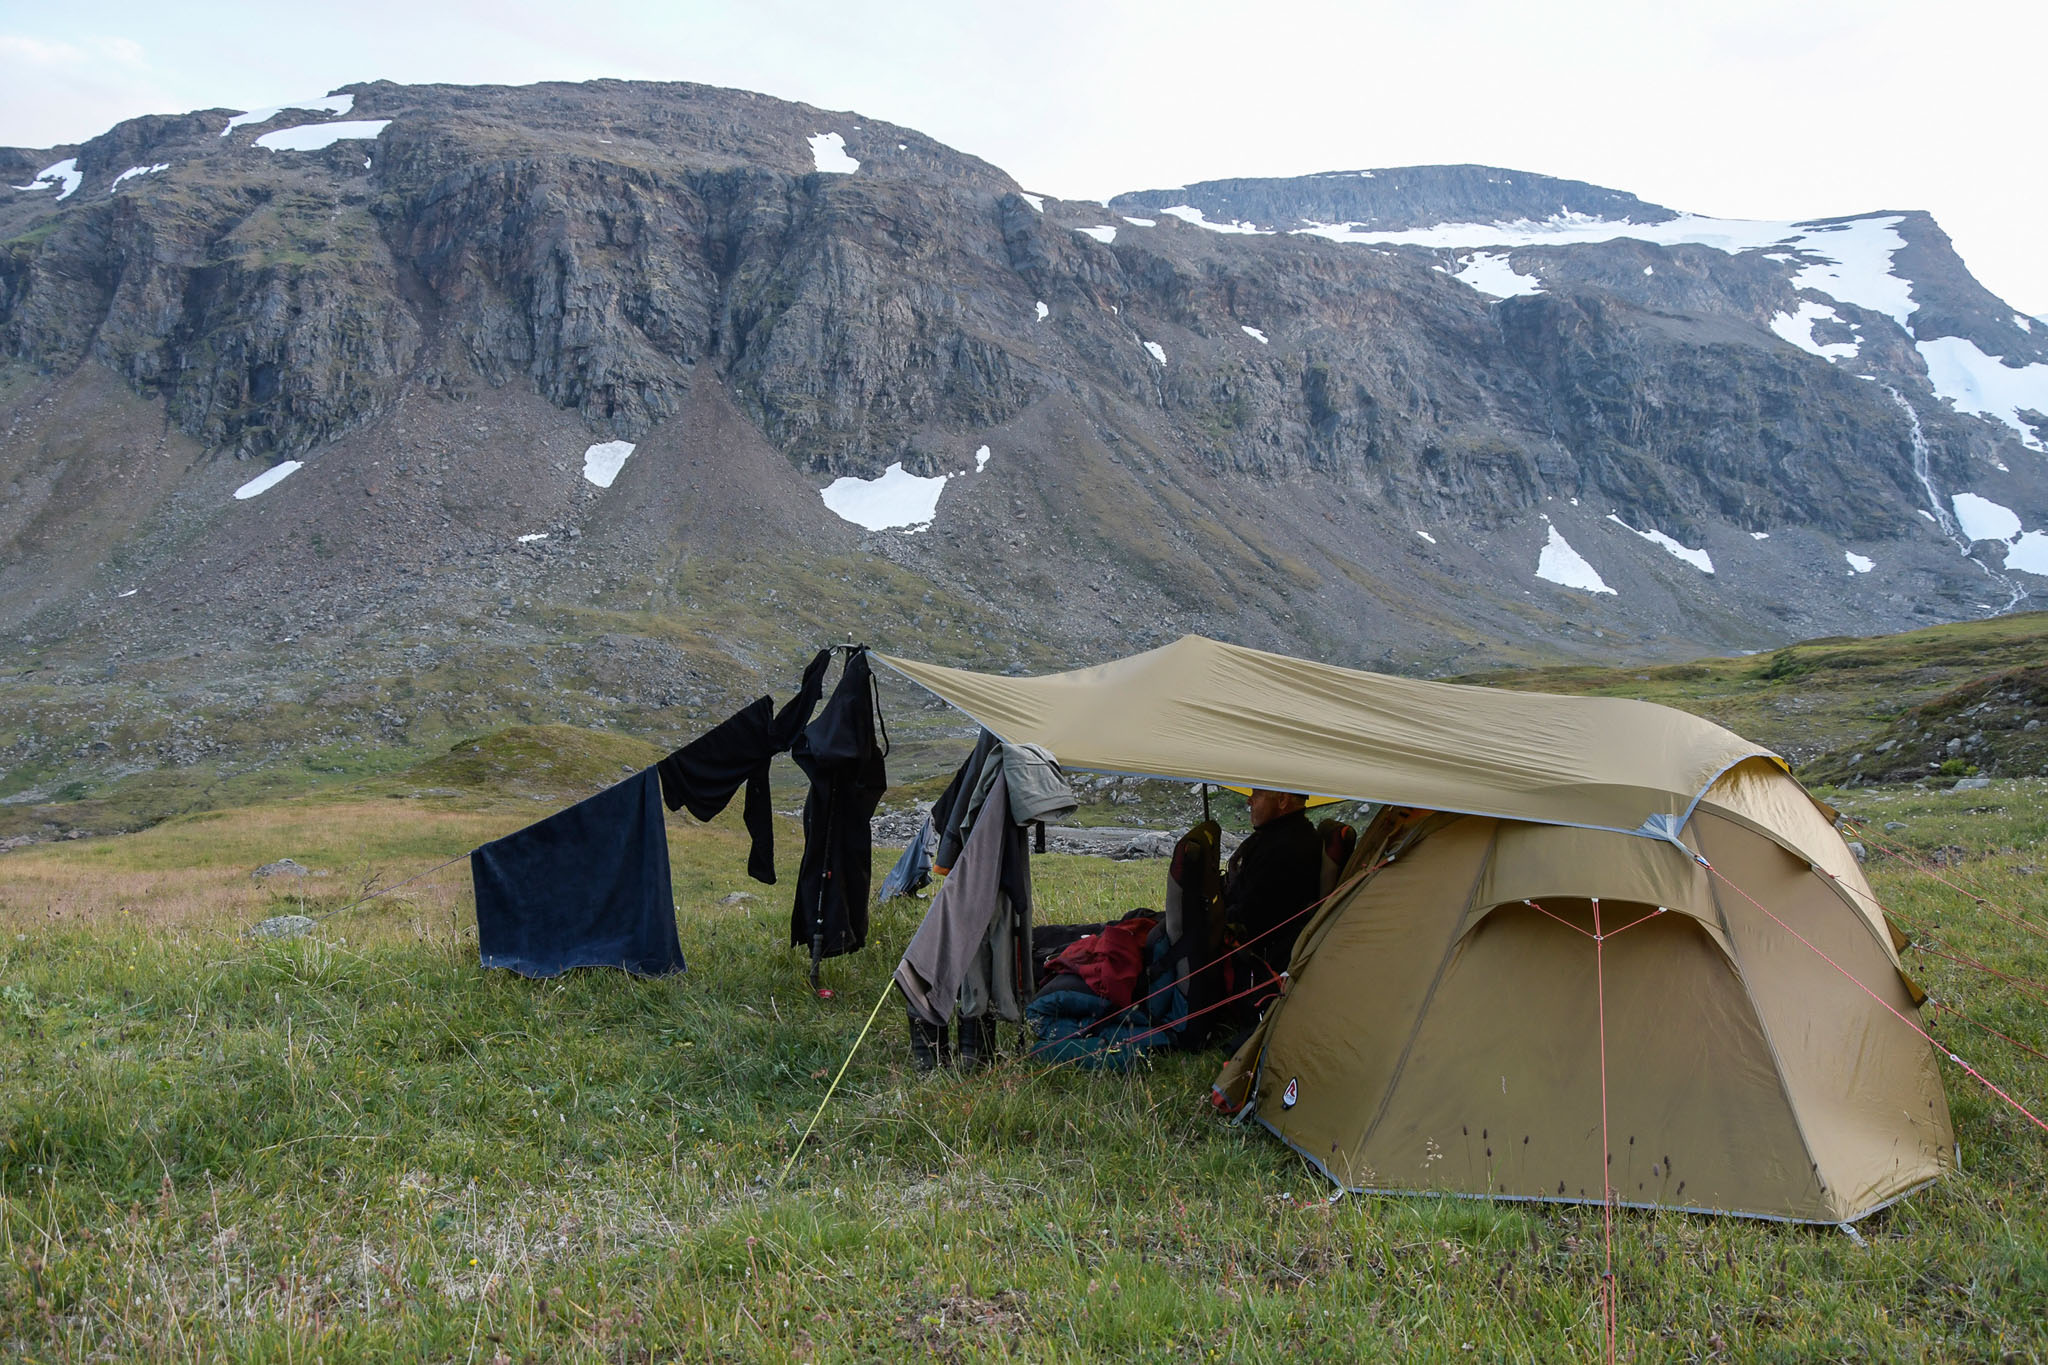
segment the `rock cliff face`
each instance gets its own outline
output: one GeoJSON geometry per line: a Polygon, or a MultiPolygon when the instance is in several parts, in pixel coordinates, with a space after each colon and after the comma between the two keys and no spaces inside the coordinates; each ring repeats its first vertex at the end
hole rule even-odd
{"type": "MultiPolygon", "coordinates": [[[[901,649],[1022,667],[1108,657],[1191,629],[1364,666],[1439,670],[1516,657],[1759,648],[1801,635],[1887,629],[2007,608],[2048,579],[2048,328],[2019,318],[1972,279],[1933,220],[1916,212],[1765,226],[1696,219],[1613,190],[1493,167],[1425,167],[1196,185],[1085,204],[1032,195],[995,167],[888,123],[710,87],[603,82],[510,89],[355,85],[302,109],[137,118],[79,147],[1,152],[0,261],[0,614],[14,669],[68,668],[110,717],[130,714],[106,667],[213,685],[232,668],[296,696],[291,678],[346,658],[381,676],[423,673],[414,636],[502,648],[506,689],[549,679],[677,730],[721,699],[711,683],[662,683],[679,661],[731,684],[850,630],[901,649]],[[936,497],[935,511],[885,530],[852,525],[818,496],[833,478],[874,479],[893,464],[936,497]],[[631,679],[546,655],[587,630],[669,639],[631,679]],[[584,477],[585,449],[618,440],[635,448],[613,481],[584,477]],[[296,468],[268,492],[236,494],[280,460],[296,468]]],[[[54,772],[64,739],[15,759],[54,772]]]]}
{"type": "Polygon", "coordinates": [[[1419,229],[1446,223],[1542,222],[1562,215],[1646,225],[1678,217],[1675,211],[1641,201],[1637,196],[1576,181],[1481,165],[1409,167],[1327,173],[1286,179],[1245,178],[1211,181],[1175,189],[1131,192],[1114,197],[1109,207],[1119,214],[1144,216],[1182,205],[1198,208],[1209,218],[1224,222],[1358,224],[1381,230],[1419,229]]]}

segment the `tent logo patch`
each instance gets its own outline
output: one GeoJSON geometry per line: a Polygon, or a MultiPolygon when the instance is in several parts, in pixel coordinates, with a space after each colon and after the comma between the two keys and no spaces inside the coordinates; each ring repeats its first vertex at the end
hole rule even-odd
{"type": "Polygon", "coordinates": [[[1299,1097],[1299,1087],[1298,1078],[1290,1078],[1284,1089],[1282,1097],[1282,1104],[1284,1109],[1292,1109],[1296,1104],[1299,1097]]]}

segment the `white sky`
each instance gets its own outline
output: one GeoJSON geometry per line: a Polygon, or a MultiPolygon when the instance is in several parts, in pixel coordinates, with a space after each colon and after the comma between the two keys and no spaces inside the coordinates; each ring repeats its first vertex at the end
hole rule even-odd
{"type": "Polygon", "coordinates": [[[1676,0],[1396,0],[1040,0],[1028,6],[972,0],[593,0],[568,6],[546,0],[363,0],[319,8],[228,0],[184,5],[0,0],[0,144],[43,146],[83,140],[134,114],[271,104],[363,79],[510,83],[609,76],[731,85],[908,125],[1005,168],[1027,188],[1080,199],[1207,179],[1426,163],[1479,162],[1593,181],[1675,207],[1727,216],[1798,218],[1917,207],[1934,212],[1980,280],[2023,312],[2048,313],[2048,181],[2037,158],[2048,115],[2048,4],[1920,0],[1731,0],[1717,5],[1676,0]]]}

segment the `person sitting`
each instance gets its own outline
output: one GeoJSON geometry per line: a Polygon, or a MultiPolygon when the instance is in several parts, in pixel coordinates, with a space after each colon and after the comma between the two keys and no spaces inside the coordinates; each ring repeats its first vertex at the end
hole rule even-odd
{"type": "Polygon", "coordinates": [[[1224,919],[1255,975],[1277,977],[1286,972],[1296,938],[1308,917],[1304,912],[1321,897],[1322,841],[1306,812],[1306,796],[1292,792],[1255,788],[1248,797],[1253,831],[1230,858],[1223,882],[1224,919]]]}

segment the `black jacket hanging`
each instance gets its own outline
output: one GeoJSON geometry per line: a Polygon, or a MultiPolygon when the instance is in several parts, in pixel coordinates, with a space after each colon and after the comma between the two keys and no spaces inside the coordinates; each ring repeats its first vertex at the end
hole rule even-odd
{"type": "Polygon", "coordinates": [[[788,749],[817,706],[832,651],[821,649],[806,668],[797,694],[777,713],[769,696],[762,697],[657,763],[664,802],[671,811],[686,807],[699,820],[711,820],[729,804],[732,794],[744,784],[743,820],[752,840],[747,873],[757,881],[774,884],[773,822],[768,776],[770,758],[788,749]]]}
{"type": "Polygon", "coordinates": [[[863,648],[851,651],[838,685],[819,716],[797,738],[790,752],[811,781],[804,812],[805,845],[791,922],[791,945],[810,948],[814,970],[820,960],[857,950],[865,944],[872,870],[871,818],[887,785],[884,750],[877,739],[878,709],[867,651],[863,648]]]}

